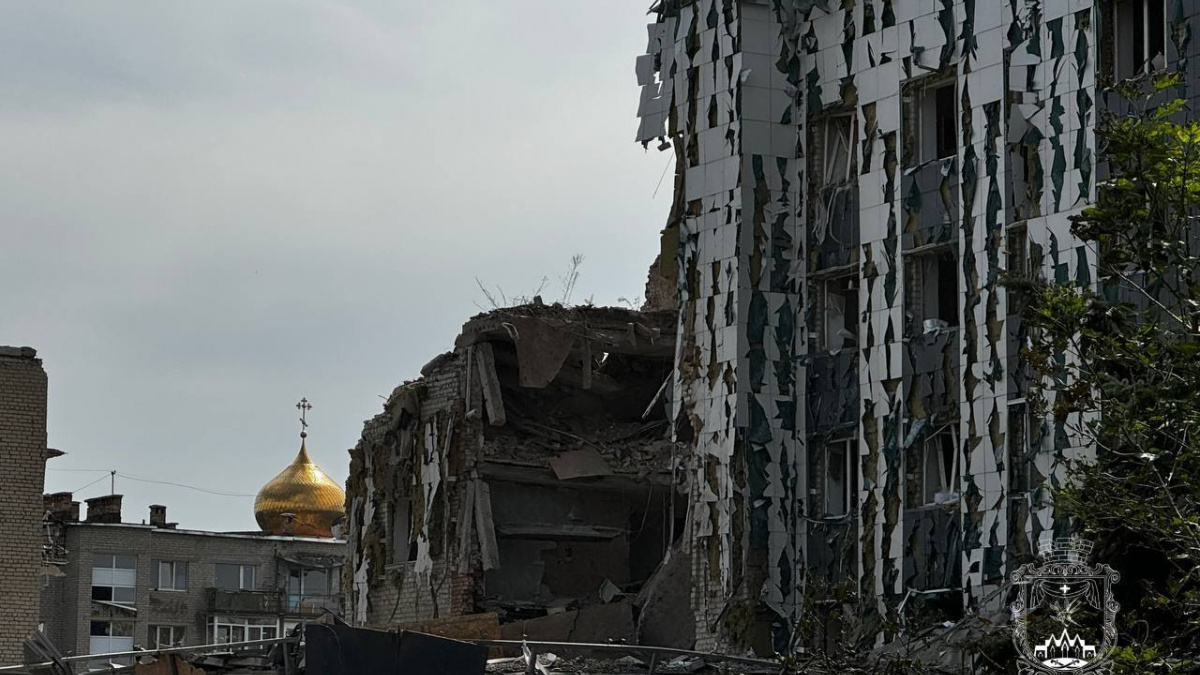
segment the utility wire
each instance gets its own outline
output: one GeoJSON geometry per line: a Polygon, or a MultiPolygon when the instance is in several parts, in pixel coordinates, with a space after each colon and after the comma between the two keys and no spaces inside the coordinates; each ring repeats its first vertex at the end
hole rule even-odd
{"type": "Polygon", "coordinates": [[[105,475],[98,478],[88,483],[81,487],[71,491],[73,493],[77,493],[107,478],[110,474],[109,470],[104,470],[105,475]]]}
{"type": "Polygon", "coordinates": [[[194,486],[175,482],[157,480],[139,477],[118,472],[115,474],[119,477],[139,482],[167,485],[177,487],[188,489],[210,494],[222,496],[250,498],[256,497],[256,495],[250,494],[235,493],[204,488],[194,486]]]}
{"type": "Polygon", "coordinates": [[[63,471],[98,472],[106,474],[70,492],[75,493],[80,492],[92,486],[113,475],[126,479],[138,482],[166,485],[188,489],[214,495],[232,497],[249,498],[256,497],[256,495],[230,492],[210,489],[181,483],[151,479],[127,474],[107,469],[56,469],[63,471]]]}

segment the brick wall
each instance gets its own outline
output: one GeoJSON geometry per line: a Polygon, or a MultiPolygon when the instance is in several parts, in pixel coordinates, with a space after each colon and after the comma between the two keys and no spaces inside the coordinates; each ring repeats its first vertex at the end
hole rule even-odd
{"type": "Polygon", "coordinates": [[[454,611],[453,602],[454,578],[461,575],[452,572],[448,579],[443,573],[444,566],[436,563],[432,576],[434,582],[429,587],[421,588],[411,562],[388,565],[383,583],[372,586],[369,599],[370,607],[367,613],[367,625],[380,627],[460,614],[464,612],[454,611]],[[438,583],[445,578],[445,583],[438,583]]]}
{"type": "Polygon", "coordinates": [[[0,491],[0,556],[0,607],[4,607],[5,617],[0,624],[0,665],[19,663],[23,655],[22,640],[36,629],[39,617],[39,575],[42,551],[42,534],[41,527],[46,445],[47,377],[33,349],[0,347],[0,464],[4,471],[4,489],[0,491]]]}
{"type": "MultiPolygon", "coordinates": [[[[90,620],[104,606],[94,607],[91,601],[92,571],[94,556],[104,554],[137,555],[134,643],[140,646],[151,646],[151,626],[168,625],[186,627],[184,644],[203,644],[207,642],[207,627],[212,615],[209,595],[215,584],[215,563],[247,564],[255,566],[255,590],[274,590],[282,587],[281,578],[286,569],[277,556],[299,553],[343,557],[346,543],[340,541],[241,535],[162,529],[141,525],[80,523],[66,526],[65,545],[69,553],[67,565],[63,566],[64,576],[51,580],[42,595],[55,604],[43,610],[47,634],[64,653],[84,654],[89,652],[90,620]],[[159,561],[187,562],[187,581],[185,591],[155,590],[158,584],[157,565],[159,561]]],[[[334,592],[340,592],[340,575],[335,575],[334,592]]]]}

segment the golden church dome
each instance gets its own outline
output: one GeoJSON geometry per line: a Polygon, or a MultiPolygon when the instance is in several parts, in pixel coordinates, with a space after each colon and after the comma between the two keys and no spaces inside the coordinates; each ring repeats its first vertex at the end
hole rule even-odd
{"type": "Polygon", "coordinates": [[[256,497],[254,510],[257,522],[264,532],[279,535],[287,534],[285,514],[294,514],[292,533],[296,536],[330,537],[333,523],[344,515],[345,494],[341,486],[327,475],[309,458],[302,435],[301,448],[295,460],[261,489],[256,497]]]}

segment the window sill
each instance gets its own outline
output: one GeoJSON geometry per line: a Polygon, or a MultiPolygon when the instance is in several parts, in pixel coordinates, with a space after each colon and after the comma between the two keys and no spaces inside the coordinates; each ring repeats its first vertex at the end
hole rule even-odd
{"type": "Polygon", "coordinates": [[[188,589],[172,589],[156,588],[151,590],[155,592],[172,593],[186,593],[188,589]]]}
{"type": "Polygon", "coordinates": [[[945,510],[956,509],[960,506],[961,498],[955,498],[955,499],[942,502],[910,506],[905,510],[914,511],[932,511],[940,509],[945,510]]]}

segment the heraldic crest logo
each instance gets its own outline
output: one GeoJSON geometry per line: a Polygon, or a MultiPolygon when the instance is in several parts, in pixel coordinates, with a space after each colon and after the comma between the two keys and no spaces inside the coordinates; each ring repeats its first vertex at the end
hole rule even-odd
{"type": "Polygon", "coordinates": [[[1047,531],[1038,542],[1041,564],[1029,563],[1012,573],[1012,580],[1017,590],[1017,597],[1012,606],[1014,626],[1013,638],[1018,654],[1020,675],[1068,674],[1081,675],[1097,675],[1110,673],[1112,651],[1116,644],[1115,617],[1119,607],[1112,594],[1112,585],[1119,581],[1120,575],[1106,564],[1087,564],[1093,543],[1076,536],[1056,539],[1047,531]]]}

